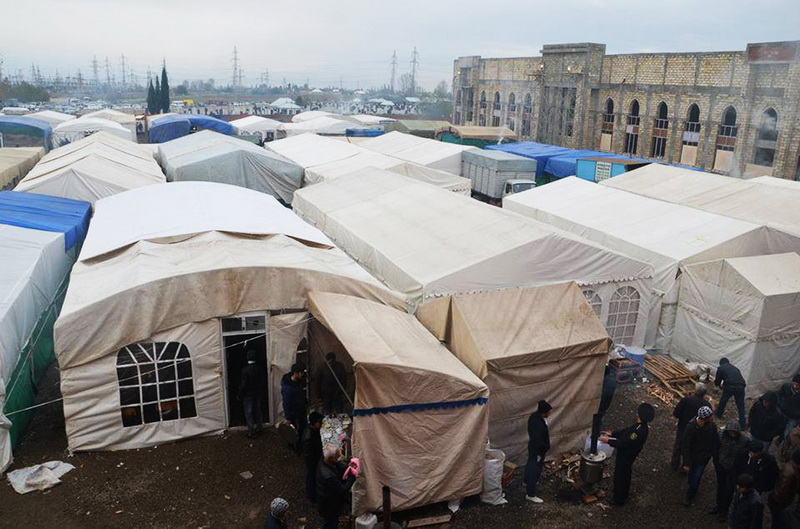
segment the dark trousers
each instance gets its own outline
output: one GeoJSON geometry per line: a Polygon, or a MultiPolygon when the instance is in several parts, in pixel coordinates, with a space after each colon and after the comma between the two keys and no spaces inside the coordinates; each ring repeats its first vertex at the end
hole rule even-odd
{"type": "Polygon", "coordinates": [[[697,494],[702,477],[708,462],[696,465],[691,465],[688,475],[688,489],[684,501],[691,502],[697,494]]]}
{"type": "Polygon", "coordinates": [[[306,495],[307,499],[314,505],[317,501],[317,494],[316,471],[316,465],[310,468],[307,464],[306,469],[306,483],[305,481],[306,495]]]}
{"type": "Polygon", "coordinates": [[[732,396],[735,400],[739,418],[740,427],[743,431],[746,426],[745,403],[745,386],[729,386],[725,385],[716,411],[716,416],[721,419],[724,413],[727,404],[732,396]]]}
{"type": "Polygon", "coordinates": [[[257,431],[261,431],[263,420],[261,402],[260,398],[257,396],[250,397],[246,396],[243,399],[243,409],[248,429],[248,435],[252,436],[257,431]]]}
{"type": "Polygon", "coordinates": [[[304,431],[306,427],[307,419],[306,415],[305,410],[296,411],[287,413],[286,418],[294,427],[297,433],[297,441],[294,447],[299,450],[301,446],[301,441],[304,431]]]}
{"type": "Polygon", "coordinates": [[[632,477],[632,461],[618,460],[617,459],[615,466],[613,480],[613,501],[621,505],[625,503],[629,496],[632,477]]]}
{"type": "Polygon", "coordinates": [[[785,513],[786,507],[777,505],[773,500],[771,494],[768,501],[768,504],[771,515],[771,529],[783,529],[787,526],[785,520],[785,513]]]}
{"type": "Polygon", "coordinates": [[[536,489],[543,470],[544,462],[537,462],[539,456],[534,455],[530,455],[525,467],[524,478],[526,486],[526,494],[531,497],[536,496],[536,489]]]}
{"type": "Polygon", "coordinates": [[[726,469],[715,463],[714,467],[717,481],[716,505],[720,511],[720,514],[727,514],[733,495],[735,483],[735,478],[731,469],[726,469]]]}
{"type": "Polygon", "coordinates": [[[338,516],[334,518],[327,518],[323,520],[322,529],[337,529],[339,525],[338,522],[338,516]]]}
{"type": "Polygon", "coordinates": [[[685,431],[685,426],[683,427],[676,427],[676,433],[673,448],[671,463],[672,468],[676,470],[681,467],[681,447],[682,443],[683,435],[685,431]]]}

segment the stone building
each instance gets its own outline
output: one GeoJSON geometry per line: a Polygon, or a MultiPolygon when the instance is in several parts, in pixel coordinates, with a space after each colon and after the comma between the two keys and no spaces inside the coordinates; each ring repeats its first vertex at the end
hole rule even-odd
{"type": "Polygon", "coordinates": [[[746,51],[682,53],[654,53],[607,55],[603,44],[588,43],[544,45],[540,57],[504,58],[460,57],[454,61],[454,124],[497,126],[506,125],[517,132],[520,140],[530,140],[570,147],[595,149],[662,161],[696,166],[705,170],[739,177],[768,175],[800,180],[800,41],[747,44],[746,51]]]}

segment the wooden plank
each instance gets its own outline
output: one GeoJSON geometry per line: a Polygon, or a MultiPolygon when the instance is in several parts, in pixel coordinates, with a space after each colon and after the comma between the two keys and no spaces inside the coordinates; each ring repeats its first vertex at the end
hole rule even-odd
{"type": "Polygon", "coordinates": [[[446,515],[437,516],[431,517],[421,518],[408,521],[406,527],[411,528],[442,524],[450,522],[452,517],[452,516],[448,514],[446,515]]]}

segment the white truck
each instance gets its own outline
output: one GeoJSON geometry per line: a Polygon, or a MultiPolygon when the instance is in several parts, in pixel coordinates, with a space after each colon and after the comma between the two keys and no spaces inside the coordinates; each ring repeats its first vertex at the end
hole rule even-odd
{"type": "Polygon", "coordinates": [[[472,181],[472,195],[477,199],[494,204],[499,205],[503,197],[535,187],[536,160],[531,159],[500,151],[488,150],[470,150],[462,153],[462,175],[472,181]]]}

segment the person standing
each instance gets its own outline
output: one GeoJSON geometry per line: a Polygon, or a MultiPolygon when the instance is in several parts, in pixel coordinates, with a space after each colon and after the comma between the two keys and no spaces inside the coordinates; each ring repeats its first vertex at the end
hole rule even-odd
{"type": "Polygon", "coordinates": [[[759,441],[751,440],[748,445],[748,452],[741,454],[734,463],[734,472],[738,475],[743,474],[747,474],[753,477],[754,483],[754,488],[761,494],[771,491],[774,487],[779,473],[778,465],[774,457],[764,451],[764,445],[759,441]]]}
{"type": "Polygon", "coordinates": [[[357,472],[351,472],[343,477],[349,466],[339,460],[341,456],[341,450],[335,446],[328,444],[323,447],[323,457],[320,461],[317,468],[318,506],[319,513],[323,520],[322,529],[336,529],[338,525],[338,520],[344,506],[348,501],[348,494],[357,477],[357,472]]]}
{"type": "Polygon", "coordinates": [[[624,506],[629,496],[632,474],[632,466],[647,440],[649,433],[649,424],[654,419],[655,411],[652,405],[643,402],[637,409],[637,420],[635,424],[625,429],[602,435],[599,440],[617,449],[613,483],[613,498],[607,502],[611,505],[624,506]]]}
{"type": "Polygon", "coordinates": [[[736,490],[733,496],[729,510],[728,517],[728,525],[729,529],[759,529],[763,527],[763,502],[759,493],[753,488],[753,477],[747,474],[743,474],[737,477],[736,490]]]}
{"type": "Polygon", "coordinates": [[[601,429],[606,414],[610,406],[617,387],[617,379],[615,371],[607,364],[605,367],[603,383],[601,393],[601,397],[598,412],[600,416],[600,421],[601,429]]]}
{"type": "Polygon", "coordinates": [[[713,413],[710,407],[704,406],[698,410],[698,416],[687,425],[682,442],[683,471],[688,474],[688,487],[683,504],[687,507],[691,505],[698,491],[702,476],[708,463],[718,452],[720,441],[716,425],[712,418],[713,413]]]}
{"type": "Polygon", "coordinates": [[[347,375],[344,367],[342,363],[336,360],[335,352],[328,352],[325,357],[325,364],[320,368],[317,380],[317,388],[318,394],[323,402],[323,413],[327,415],[344,412],[344,393],[342,389],[347,387],[347,375]]]}
{"type": "Polygon", "coordinates": [[[544,465],[545,457],[550,448],[549,426],[547,420],[553,408],[551,404],[544,400],[540,400],[537,405],[537,410],[530,415],[528,421],[528,460],[525,467],[524,478],[526,486],[526,500],[539,504],[544,502],[541,498],[537,496],[537,487],[544,465]]]}
{"type": "Polygon", "coordinates": [[[783,384],[780,389],[778,395],[778,407],[787,419],[786,426],[782,438],[785,439],[789,433],[800,421],[800,374],[796,374],[791,381],[783,384]]]}
{"type": "Polygon", "coordinates": [[[322,448],[321,431],[323,416],[318,412],[312,412],[309,416],[309,424],[304,433],[302,440],[302,446],[304,459],[306,470],[306,495],[308,500],[314,505],[317,501],[317,496],[316,473],[319,462],[322,457],[322,448]]]}
{"type": "Polygon", "coordinates": [[[726,519],[732,496],[734,492],[737,477],[733,469],[736,459],[748,450],[749,441],[741,432],[737,420],[730,420],[720,435],[720,446],[717,457],[713,458],[717,484],[716,505],[708,514],[718,514],[721,521],[726,519]]]}
{"type": "Polygon", "coordinates": [[[300,362],[296,362],[292,366],[289,373],[286,373],[281,379],[281,395],[283,403],[284,414],[286,418],[295,428],[297,435],[297,441],[295,449],[299,450],[300,444],[306,425],[306,418],[307,400],[305,384],[306,367],[304,363],[300,362]]]}
{"type": "Polygon", "coordinates": [[[698,410],[703,406],[712,407],[706,398],[707,389],[706,385],[702,383],[697,383],[692,394],[684,396],[678,403],[673,411],[673,417],[677,418],[676,432],[671,462],[673,469],[679,470],[681,466],[681,448],[683,437],[686,427],[697,415],[698,410]]]}
{"type": "Polygon", "coordinates": [[[749,415],[750,427],[750,432],[754,440],[762,442],[767,452],[774,438],[783,436],[785,427],[786,419],[777,407],[778,400],[775,392],[769,391],[760,397],[751,407],[749,415]]]}
{"type": "Polygon", "coordinates": [[[792,458],[794,451],[800,449],[800,423],[791,430],[781,446],[781,451],[780,453],[782,462],[787,463],[792,460],[792,458]]]}
{"type": "Polygon", "coordinates": [[[263,417],[261,396],[266,376],[265,370],[261,366],[257,364],[257,352],[254,350],[248,350],[246,354],[247,362],[241,373],[239,392],[239,397],[242,401],[245,418],[248,427],[247,438],[252,439],[258,435],[262,430],[263,417]]]}
{"type": "Polygon", "coordinates": [[[715,385],[722,388],[722,394],[716,412],[717,419],[722,419],[727,404],[731,397],[734,398],[738,413],[740,426],[743,431],[746,427],[745,404],[745,394],[746,382],[739,369],[732,365],[726,357],[720,359],[715,378],[715,385]]]}
{"type": "Polygon", "coordinates": [[[263,529],[285,529],[288,527],[286,519],[287,519],[289,508],[289,503],[285,500],[279,497],[274,499],[273,499],[270,505],[270,513],[264,523],[263,529]]]}
{"type": "Polygon", "coordinates": [[[768,501],[772,520],[771,529],[782,529],[787,526],[784,521],[784,510],[791,505],[800,491],[800,450],[795,450],[792,455],[791,460],[783,466],[778,476],[774,490],[769,496],[768,501]]]}

